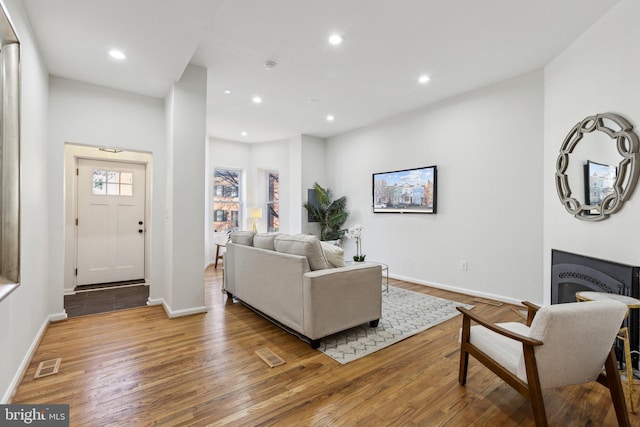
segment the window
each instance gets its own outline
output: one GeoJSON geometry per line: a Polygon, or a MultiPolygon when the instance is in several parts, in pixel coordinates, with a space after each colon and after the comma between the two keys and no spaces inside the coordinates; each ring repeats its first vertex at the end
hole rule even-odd
{"type": "Polygon", "coordinates": [[[279,231],[279,172],[268,172],[267,210],[267,228],[268,232],[274,232],[279,231]]]}
{"type": "Polygon", "coordinates": [[[92,179],[93,183],[92,188],[92,194],[95,195],[122,196],[133,196],[133,173],[131,172],[110,171],[98,170],[93,170],[92,179]]]}
{"type": "Polygon", "coordinates": [[[239,229],[240,219],[239,213],[241,209],[242,203],[240,196],[240,187],[241,171],[239,170],[216,168],[214,171],[213,194],[213,208],[214,232],[223,232],[234,231],[239,229]]]}
{"type": "Polygon", "coordinates": [[[227,212],[223,210],[215,210],[214,213],[215,222],[226,222],[227,214],[227,212]]]}

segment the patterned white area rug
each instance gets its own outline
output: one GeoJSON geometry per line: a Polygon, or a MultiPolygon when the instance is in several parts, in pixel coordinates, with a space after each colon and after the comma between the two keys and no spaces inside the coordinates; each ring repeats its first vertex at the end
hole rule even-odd
{"type": "Polygon", "coordinates": [[[345,364],[389,346],[450,319],[460,314],[455,307],[460,306],[470,308],[474,306],[442,298],[407,290],[400,288],[389,286],[389,292],[382,292],[382,315],[378,327],[372,328],[367,324],[349,329],[322,339],[318,349],[342,364],[345,364]]]}

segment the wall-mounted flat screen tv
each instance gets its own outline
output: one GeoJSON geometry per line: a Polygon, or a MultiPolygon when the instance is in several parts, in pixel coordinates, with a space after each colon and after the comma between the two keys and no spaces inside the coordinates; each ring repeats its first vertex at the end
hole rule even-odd
{"type": "Polygon", "coordinates": [[[425,167],[378,173],[373,173],[373,213],[410,213],[435,214],[437,205],[437,166],[425,167]]]}

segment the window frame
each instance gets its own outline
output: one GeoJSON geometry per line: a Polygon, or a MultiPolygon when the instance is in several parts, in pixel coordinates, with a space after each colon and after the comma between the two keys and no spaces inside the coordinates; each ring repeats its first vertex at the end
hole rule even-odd
{"type": "Polygon", "coordinates": [[[11,24],[3,4],[0,4],[0,65],[3,77],[0,90],[1,94],[1,136],[0,140],[2,156],[2,163],[0,167],[0,180],[2,184],[0,192],[0,224],[0,301],[20,285],[20,191],[21,179],[20,144],[20,42],[11,24]]]}
{"type": "Polygon", "coordinates": [[[279,218],[279,171],[275,170],[266,171],[266,201],[267,223],[267,232],[279,232],[279,218]],[[275,199],[272,200],[272,176],[276,176],[275,181],[278,184],[275,187],[275,199]],[[275,209],[271,208],[275,205],[275,209]]]}

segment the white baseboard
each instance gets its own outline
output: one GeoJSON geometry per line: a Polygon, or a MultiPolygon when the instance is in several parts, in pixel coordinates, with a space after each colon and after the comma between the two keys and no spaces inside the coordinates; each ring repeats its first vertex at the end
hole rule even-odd
{"type": "Polygon", "coordinates": [[[5,394],[0,401],[0,404],[9,404],[16,392],[21,382],[42,339],[46,331],[49,324],[54,321],[62,320],[62,318],[66,319],[66,312],[54,315],[51,315],[44,321],[33,340],[21,362],[5,394]]]}
{"type": "Polygon", "coordinates": [[[408,277],[390,274],[390,278],[409,282],[445,290],[458,293],[502,302],[515,305],[521,305],[521,300],[519,300],[499,295],[483,292],[474,291],[469,289],[452,286],[438,283],[430,282],[408,277]]]}
{"type": "Polygon", "coordinates": [[[147,301],[147,305],[149,306],[162,305],[164,304],[164,299],[160,298],[153,298],[153,299],[149,297],[147,301]]]}
{"type": "Polygon", "coordinates": [[[200,307],[195,307],[186,309],[178,310],[173,310],[165,303],[163,307],[169,318],[174,318],[192,315],[198,314],[207,313],[208,309],[204,306],[200,307]]]}
{"type": "Polygon", "coordinates": [[[49,316],[49,322],[56,322],[68,319],[68,315],[66,312],[66,310],[63,310],[63,312],[57,314],[53,314],[49,316]]]}
{"type": "Polygon", "coordinates": [[[64,288],[63,293],[63,295],[75,295],[75,288],[64,288]]]}
{"type": "Polygon", "coordinates": [[[186,309],[178,310],[174,310],[167,304],[165,300],[161,298],[155,299],[148,298],[147,303],[148,306],[162,305],[165,312],[169,318],[174,318],[192,315],[197,314],[207,313],[208,311],[205,306],[199,307],[195,307],[186,309]]]}

